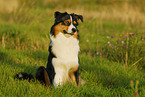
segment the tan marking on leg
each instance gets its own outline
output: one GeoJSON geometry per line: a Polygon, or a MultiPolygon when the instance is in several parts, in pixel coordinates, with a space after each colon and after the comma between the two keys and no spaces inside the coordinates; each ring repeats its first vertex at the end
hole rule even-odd
{"type": "Polygon", "coordinates": [[[76,72],[78,68],[78,66],[75,67],[70,69],[68,75],[69,73],[70,80],[71,78],[72,83],[75,83],[76,87],[77,85],[76,78],[74,74],[75,70],[76,72]]]}
{"type": "Polygon", "coordinates": [[[45,69],[44,70],[44,74],[46,85],[46,86],[50,86],[50,81],[47,73],[45,69]]]}

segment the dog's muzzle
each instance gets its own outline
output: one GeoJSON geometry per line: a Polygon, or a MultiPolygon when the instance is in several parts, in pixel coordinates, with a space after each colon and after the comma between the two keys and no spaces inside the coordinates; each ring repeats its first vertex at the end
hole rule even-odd
{"type": "Polygon", "coordinates": [[[77,30],[72,31],[73,33],[68,33],[67,31],[63,30],[63,33],[66,34],[70,35],[74,35],[74,34],[77,30]]]}
{"type": "Polygon", "coordinates": [[[78,29],[72,28],[72,31],[74,34],[77,30],[78,29]]]}
{"type": "Polygon", "coordinates": [[[63,33],[66,34],[70,35],[74,35],[74,33],[78,31],[76,28],[72,28],[72,29],[71,33],[69,33],[65,30],[63,30],[63,33]]]}

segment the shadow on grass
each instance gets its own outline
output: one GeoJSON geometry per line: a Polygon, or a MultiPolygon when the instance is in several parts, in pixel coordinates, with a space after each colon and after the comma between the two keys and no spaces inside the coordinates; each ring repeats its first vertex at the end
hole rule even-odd
{"type": "MultiPolygon", "coordinates": [[[[24,69],[24,72],[26,72],[30,73],[35,74],[39,66],[38,67],[39,63],[41,66],[45,66],[45,68],[47,64],[45,64],[47,62],[48,54],[47,52],[49,51],[38,50],[36,51],[30,51],[30,50],[23,52],[22,50],[22,53],[20,52],[21,55],[19,56],[24,56],[25,58],[25,55],[28,59],[28,60],[30,59],[31,61],[30,62],[28,61],[30,65],[27,65],[27,62],[20,62],[18,61],[17,63],[17,59],[20,59],[14,56],[17,54],[20,54],[16,52],[17,53],[12,52],[15,50],[8,50],[0,48],[0,62],[4,63],[4,64],[8,65],[17,69],[18,67],[18,69],[20,68],[24,69]],[[31,62],[32,64],[32,65],[30,64],[31,62]],[[41,62],[39,62],[40,60],[41,62]],[[40,63],[44,63],[42,64],[40,63]]],[[[18,73],[21,72],[20,70],[18,73]]]]}
{"type": "MultiPolygon", "coordinates": [[[[16,68],[16,69],[23,68],[24,69],[24,72],[28,72],[28,73],[34,73],[34,74],[36,73],[36,70],[38,67],[35,66],[33,65],[33,66],[32,65],[29,66],[29,65],[27,65],[25,63],[22,64],[22,63],[19,62],[16,62],[14,59],[14,58],[11,57],[9,54],[10,53],[4,52],[0,50],[0,62],[4,63],[4,64],[9,65],[11,68],[16,68]],[[33,72],[32,72],[33,71],[33,72]],[[35,73],[34,72],[35,72],[35,73]]],[[[22,71],[16,72],[16,73],[22,72],[22,71]]],[[[18,71],[18,70],[15,70],[18,71]]]]}
{"type": "Polygon", "coordinates": [[[27,56],[32,58],[36,60],[47,61],[48,59],[48,51],[36,50],[38,51],[30,51],[26,53],[27,56]]]}
{"type": "MultiPolygon", "coordinates": [[[[133,72],[128,72],[130,71],[126,69],[125,71],[124,68],[121,66],[115,66],[117,67],[113,66],[114,67],[110,66],[111,67],[107,66],[106,67],[102,65],[101,66],[99,61],[98,63],[98,66],[96,65],[84,65],[80,66],[91,76],[90,73],[91,75],[92,73],[94,78],[91,79],[90,77],[88,80],[92,79],[91,80],[93,79],[93,82],[96,83],[101,84],[105,87],[110,88],[119,88],[117,89],[122,88],[129,89],[130,87],[130,81],[132,80],[137,81],[135,80],[139,80],[141,86],[145,85],[145,83],[144,85],[145,81],[143,81],[143,78],[140,78],[139,74],[136,75],[138,76],[134,75],[135,73],[133,72]],[[134,73],[132,74],[130,73],[134,73]],[[113,69],[110,69],[111,68],[113,69]]],[[[105,65],[107,65],[106,63],[105,65]]],[[[120,63],[119,65],[121,65],[120,63]]],[[[109,63],[108,64],[109,66],[109,63]]]]}

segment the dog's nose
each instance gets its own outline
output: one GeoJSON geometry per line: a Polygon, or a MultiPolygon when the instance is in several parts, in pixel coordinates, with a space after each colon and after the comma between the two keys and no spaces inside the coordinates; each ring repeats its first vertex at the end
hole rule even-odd
{"type": "Polygon", "coordinates": [[[77,31],[75,28],[72,28],[73,33],[77,31]]]}

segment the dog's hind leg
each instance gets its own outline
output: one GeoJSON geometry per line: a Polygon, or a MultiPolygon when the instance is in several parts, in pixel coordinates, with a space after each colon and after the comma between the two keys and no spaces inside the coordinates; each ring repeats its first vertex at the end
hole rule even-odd
{"type": "Polygon", "coordinates": [[[50,82],[48,74],[46,69],[44,69],[46,68],[42,66],[40,67],[39,67],[36,73],[36,79],[40,81],[40,83],[44,84],[42,85],[50,86],[51,85],[50,82]]]}

